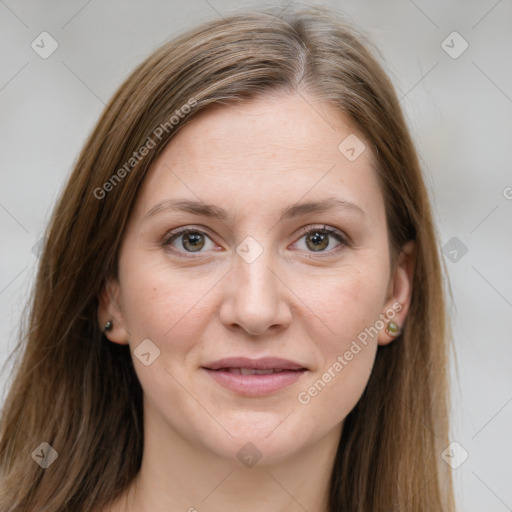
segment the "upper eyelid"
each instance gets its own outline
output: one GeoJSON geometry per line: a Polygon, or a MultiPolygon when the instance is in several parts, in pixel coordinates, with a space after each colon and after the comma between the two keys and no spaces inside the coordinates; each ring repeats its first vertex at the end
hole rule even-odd
{"type": "Polygon", "coordinates": [[[331,234],[335,234],[340,235],[342,239],[348,243],[350,241],[350,237],[343,231],[330,225],[325,224],[320,226],[321,225],[306,226],[298,230],[299,234],[304,235],[315,229],[319,231],[325,230],[331,234]]]}
{"type": "MultiPolygon", "coordinates": [[[[325,224],[319,225],[304,226],[297,231],[301,238],[310,232],[316,229],[320,231],[325,230],[329,232],[332,235],[336,234],[341,237],[342,241],[340,243],[348,245],[351,241],[351,238],[343,231],[338,228],[325,224]]],[[[209,237],[213,241],[212,236],[208,228],[198,225],[187,225],[168,232],[164,237],[164,243],[169,243],[174,237],[178,237],[189,232],[199,232],[209,237]]]]}
{"type": "Polygon", "coordinates": [[[179,236],[188,232],[199,232],[205,234],[211,238],[215,235],[211,235],[207,227],[191,225],[187,225],[182,227],[176,228],[167,232],[166,233],[163,238],[165,242],[166,241],[171,239],[176,236],[179,236]]]}

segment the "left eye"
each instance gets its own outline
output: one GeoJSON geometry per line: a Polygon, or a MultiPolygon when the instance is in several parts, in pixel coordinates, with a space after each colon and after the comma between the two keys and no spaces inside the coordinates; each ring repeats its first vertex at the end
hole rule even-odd
{"type": "Polygon", "coordinates": [[[306,248],[314,252],[330,252],[324,250],[329,246],[331,241],[333,238],[342,245],[347,245],[345,239],[341,233],[334,229],[326,226],[321,227],[323,228],[315,228],[301,231],[306,234],[299,239],[305,238],[306,248]]]}

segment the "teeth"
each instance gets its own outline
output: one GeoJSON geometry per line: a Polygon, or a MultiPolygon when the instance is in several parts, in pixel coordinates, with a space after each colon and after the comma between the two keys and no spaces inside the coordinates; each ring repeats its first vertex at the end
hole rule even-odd
{"type": "Polygon", "coordinates": [[[276,372],[280,372],[282,370],[276,369],[264,369],[242,368],[227,368],[228,372],[237,374],[246,375],[260,375],[271,374],[276,372]]]}

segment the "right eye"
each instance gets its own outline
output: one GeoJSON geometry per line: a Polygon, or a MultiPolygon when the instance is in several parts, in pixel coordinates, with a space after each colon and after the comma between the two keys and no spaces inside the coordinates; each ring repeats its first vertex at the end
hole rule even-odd
{"type": "Polygon", "coordinates": [[[207,243],[207,239],[213,244],[209,236],[203,231],[193,228],[183,228],[181,229],[172,231],[167,234],[163,242],[163,246],[184,257],[195,257],[185,255],[185,253],[200,253],[207,243]]]}

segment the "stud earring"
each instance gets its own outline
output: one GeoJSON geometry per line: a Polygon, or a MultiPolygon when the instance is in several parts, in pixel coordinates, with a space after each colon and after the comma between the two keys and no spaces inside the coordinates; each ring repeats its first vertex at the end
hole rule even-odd
{"type": "Polygon", "coordinates": [[[112,320],[108,320],[105,325],[103,331],[104,332],[110,331],[112,329],[113,325],[113,324],[112,320]]]}
{"type": "Polygon", "coordinates": [[[400,333],[400,329],[397,323],[393,321],[389,321],[386,327],[386,331],[390,336],[395,337],[399,335],[400,333]]]}

